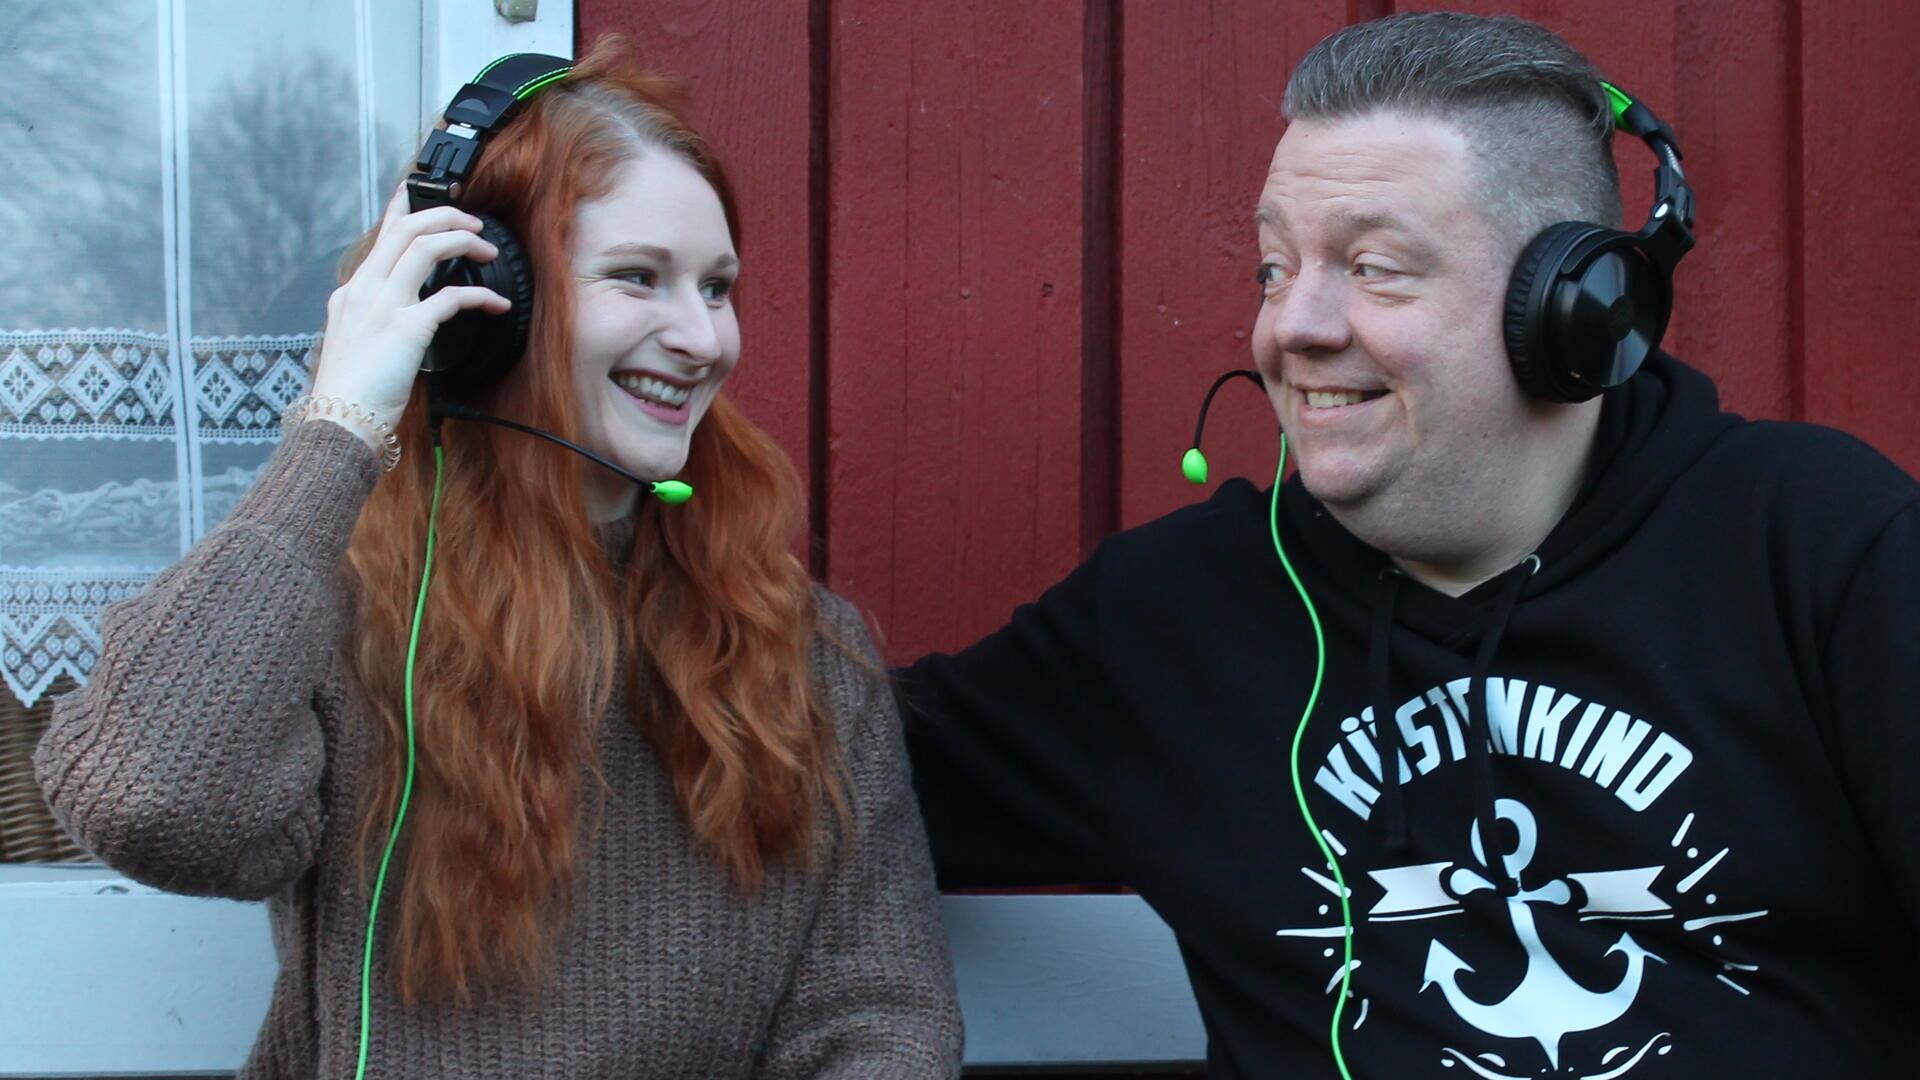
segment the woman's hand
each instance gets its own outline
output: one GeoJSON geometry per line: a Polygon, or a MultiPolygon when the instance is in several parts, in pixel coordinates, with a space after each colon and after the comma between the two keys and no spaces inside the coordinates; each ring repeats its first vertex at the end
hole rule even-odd
{"type": "MultiPolygon", "coordinates": [[[[421,301],[419,291],[436,264],[462,255],[483,263],[498,255],[495,246],[479,237],[480,219],[455,207],[442,206],[409,213],[404,185],[389,202],[374,244],[348,281],[330,295],[320,357],[312,388],[314,397],[335,397],[356,404],[391,427],[396,424],[409,399],[425,351],[439,326],[461,310],[478,309],[501,314],[511,306],[506,297],[480,286],[451,286],[421,301]]],[[[354,428],[373,445],[374,435],[354,428]]]]}

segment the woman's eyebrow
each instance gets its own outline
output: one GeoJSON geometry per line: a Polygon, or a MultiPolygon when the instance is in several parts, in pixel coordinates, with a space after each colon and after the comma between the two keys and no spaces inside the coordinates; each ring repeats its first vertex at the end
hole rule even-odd
{"type": "Polygon", "coordinates": [[[605,249],[600,256],[604,258],[615,258],[629,256],[639,256],[670,263],[674,260],[671,250],[655,245],[631,242],[623,242],[605,249]]]}
{"type": "MultiPolygon", "coordinates": [[[[668,249],[656,245],[632,242],[624,242],[615,245],[602,252],[600,258],[607,259],[638,256],[669,264],[674,262],[673,253],[668,249]]],[[[725,252],[713,261],[712,268],[716,270],[730,269],[738,265],[739,261],[736,255],[725,252]]]]}

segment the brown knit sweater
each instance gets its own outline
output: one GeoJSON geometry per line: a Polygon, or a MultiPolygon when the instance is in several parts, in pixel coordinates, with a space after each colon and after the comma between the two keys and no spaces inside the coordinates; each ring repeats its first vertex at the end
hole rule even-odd
{"type": "MultiPolygon", "coordinates": [[[[819,590],[823,618],[838,639],[866,649],[868,665],[817,638],[812,655],[850,774],[851,835],[822,811],[831,841],[815,869],[778,865],[748,898],[692,837],[660,763],[617,699],[599,721],[599,760],[609,787],[603,818],[587,844],[552,978],[534,990],[495,988],[470,1007],[399,1005],[382,953],[376,957],[368,1077],[944,1077],[958,1074],[961,1026],[925,841],[910,789],[894,702],[860,621],[848,603],[819,590]]],[[[280,968],[268,1015],[241,1077],[352,1077],[357,1053],[360,958],[368,906],[353,841],[374,723],[341,649],[348,596],[341,570],[349,535],[377,476],[375,454],[353,434],[329,422],[306,422],[289,434],[235,512],[141,594],[105,613],[102,655],[88,686],[60,700],[35,760],[40,783],[61,821],[99,858],[131,877],[171,891],[268,901],[280,968]]]]}

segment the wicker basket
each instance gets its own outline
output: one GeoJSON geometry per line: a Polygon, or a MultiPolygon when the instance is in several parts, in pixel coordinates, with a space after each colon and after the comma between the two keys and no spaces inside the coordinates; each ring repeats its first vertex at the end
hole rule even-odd
{"type": "Polygon", "coordinates": [[[88,857],[54,820],[33,777],[32,754],[49,721],[53,699],[75,688],[75,684],[70,678],[62,678],[30,708],[23,707],[13,695],[0,687],[0,862],[32,863],[86,861],[88,857]]]}

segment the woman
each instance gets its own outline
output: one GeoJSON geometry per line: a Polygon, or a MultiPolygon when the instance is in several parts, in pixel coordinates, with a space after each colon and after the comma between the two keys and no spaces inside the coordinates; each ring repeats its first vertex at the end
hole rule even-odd
{"type": "Polygon", "coordinates": [[[610,39],[564,77],[540,90],[484,145],[458,203],[410,213],[399,193],[331,299],[313,396],[239,508],[145,591],[103,619],[104,649],[89,686],[59,702],[36,764],[51,805],[89,849],[130,876],[173,891],[269,900],[281,969],[267,1018],[242,1077],[626,1075],[669,1077],[947,1076],[958,1072],[959,1022],[929,864],[885,677],[852,607],[811,584],[788,548],[799,519],[798,479],[780,451],[717,393],[741,355],[733,307],[735,216],[724,175],[664,84],[634,69],[610,39]],[[525,355],[467,405],[561,435],[644,479],[687,478],[698,495],[676,507],[551,443],[461,419],[434,425],[415,377],[435,330],[461,312],[507,313],[510,298],[472,284],[417,297],[436,263],[495,258],[475,213],[493,216],[521,236],[535,283],[525,355]],[[409,686],[409,655],[432,511],[437,539],[409,686]],[[405,808],[385,886],[382,851],[405,808]],[[444,441],[444,492],[434,467],[444,441]]]}

